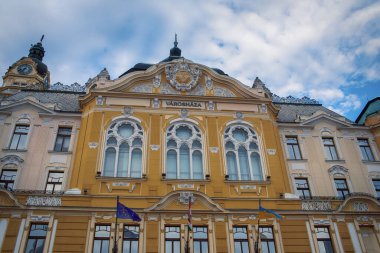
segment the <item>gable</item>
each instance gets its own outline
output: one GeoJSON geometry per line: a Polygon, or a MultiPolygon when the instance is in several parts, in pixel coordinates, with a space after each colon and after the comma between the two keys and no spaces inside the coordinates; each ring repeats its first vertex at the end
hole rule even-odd
{"type": "Polygon", "coordinates": [[[29,98],[26,98],[28,99],[7,104],[4,105],[0,107],[0,112],[8,112],[6,113],[21,111],[26,109],[35,111],[40,114],[55,114],[54,109],[54,105],[52,104],[42,104],[29,98]]]}
{"type": "Polygon", "coordinates": [[[262,96],[255,94],[255,90],[226,75],[223,75],[214,70],[203,65],[193,63],[185,59],[180,61],[174,61],[167,63],[161,63],[154,65],[143,71],[132,72],[122,76],[118,79],[98,85],[94,90],[101,91],[106,91],[132,93],[144,93],[168,95],[195,96],[221,97],[232,98],[245,98],[262,99],[262,96]]]}

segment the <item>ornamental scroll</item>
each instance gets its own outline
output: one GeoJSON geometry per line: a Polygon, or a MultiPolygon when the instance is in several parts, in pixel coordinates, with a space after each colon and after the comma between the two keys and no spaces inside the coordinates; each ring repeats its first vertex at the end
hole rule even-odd
{"type": "Polygon", "coordinates": [[[179,91],[188,91],[192,89],[198,84],[199,78],[201,74],[201,70],[196,66],[190,66],[189,64],[185,63],[177,63],[173,65],[169,65],[165,67],[166,77],[172,87],[179,91]]]}

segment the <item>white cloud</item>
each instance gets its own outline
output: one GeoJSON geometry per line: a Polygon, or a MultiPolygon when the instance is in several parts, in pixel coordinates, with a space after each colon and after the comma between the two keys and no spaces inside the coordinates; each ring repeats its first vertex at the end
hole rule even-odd
{"type": "Polygon", "coordinates": [[[179,45],[185,58],[213,67],[218,67],[247,85],[251,85],[253,78],[259,76],[272,91],[280,95],[311,96],[337,108],[345,107],[339,103],[350,96],[350,91],[341,87],[362,85],[363,79],[359,83],[349,79],[356,76],[369,81],[380,80],[380,65],[375,57],[379,54],[380,40],[380,2],[346,0],[348,1],[245,1],[241,0],[187,1],[129,1],[115,0],[110,2],[86,0],[76,1],[41,0],[37,3],[25,0],[13,1],[9,0],[0,2],[0,43],[2,50],[0,57],[0,73],[4,73],[9,65],[28,53],[29,45],[37,41],[41,34],[46,34],[44,44],[46,51],[45,61],[48,65],[51,72],[53,82],[60,81],[68,84],[77,81],[83,84],[106,66],[114,79],[138,62],[155,63],[167,57],[176,31],[179,35],[179,45]]]}

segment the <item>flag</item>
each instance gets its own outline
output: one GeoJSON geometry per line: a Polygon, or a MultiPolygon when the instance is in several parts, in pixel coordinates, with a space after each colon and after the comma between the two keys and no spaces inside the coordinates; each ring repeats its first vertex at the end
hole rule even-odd
{"type": "Polygon", "coordinates": [[[189,231],[192,231],[192,223],[191,221],[192,217],[191,208],[192,202],[191,204],[192,200],[191,202],[191,196],[189,196],[189,200],[188,211],[188,227],[189,231]]]}
{"type": "Polygon", "coordinates": [[[138,215],[137,213],[136,213],[131,209],[127,207],[118,201],[117,202],[117,206],[116,217],[119,218],[127,219],[131,219],[134,221],[141,221],[141,219],[138,215]]]}
{"type": "Polygon", "coordinates": [[[273,215],[279,219],[281,219],[284,217],[280,215],[276,212],[272,210],[268,209],[265,208],[261,206],[261,199],[259,202],[259,218],[260,216],[262,217],[264,213],[268,213],[273,215]]]}

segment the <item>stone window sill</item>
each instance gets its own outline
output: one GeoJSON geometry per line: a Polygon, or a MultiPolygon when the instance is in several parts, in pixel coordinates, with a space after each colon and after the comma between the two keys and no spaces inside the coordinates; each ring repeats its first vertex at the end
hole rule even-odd
{"type": "Polygon", "coordinates": [[[306,162],[309,160],[307,159],[289,159],[288,157],[287,161],[292,162],[306,162]]]}
{"type": "Polygon", "coordinates": [[[72,151],[59,151],[49,150],[48,153],[63,154],[72,154],[72,151]]]}
{"type": "Polygon", "coordinates": [[[325,162],[330,163],[345,163],[345,160],[331,160],[325,159],[325,162]]]}
{"type": "Polygon", "coordinates": [[[2,150],[6,152],[26,152],[29,150],[25,149],[15,149],[3,148],[2,150]]]}
{"type": "Polygon", "coordinates": [[[369,160],[363,160],[361,161],[365,164],[380,164],[380,161],[374,160],[373,161],[369,160]]]}

